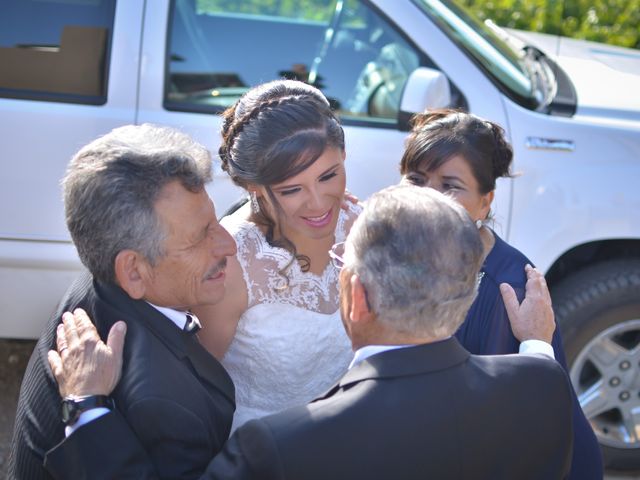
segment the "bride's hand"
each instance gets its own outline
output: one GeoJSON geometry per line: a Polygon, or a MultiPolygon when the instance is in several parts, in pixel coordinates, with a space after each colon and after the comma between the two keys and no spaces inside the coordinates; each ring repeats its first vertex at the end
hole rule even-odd
{"type": "Polygon", "coordinates": [[[345,190],[343,202],[341,206],[342,209],[347,211],[350,209],[349,204],[350,203],[357,205],[359,201],[358,197],[349,192],[350,191],[345,190]]]}

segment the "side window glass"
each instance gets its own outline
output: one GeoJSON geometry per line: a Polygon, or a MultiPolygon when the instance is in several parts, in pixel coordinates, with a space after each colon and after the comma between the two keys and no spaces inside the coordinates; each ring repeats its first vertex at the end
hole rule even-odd
{"type": "Polygon", "coordinates": [[[77,103],[99,104],[106,103],[108,54],[114,20],[115,0],[4,0],[0,17],[0,97],[20,98],[77,103]]]}
{"type": "Polygon", "coordinates": [[[218,111],[231,105],[248,89],[260,83],[284,77],[304,78],[318,48],[322,43],[326,29],[333,12],[333,0],[315,0],[304,2],[304,9],[296,2],[205,0],[175,0],[173,4],[169,45],[168,77],[165,86],[165,106],[170,109],[193,111],[218,111]]]}
{"type": "Polygon", "coordinates": [[[410,73],[421,64],[421,58],[409,43],[376,12],[361,0],[314,0],[279,2],[259,0],[238,1],[220,0],[174,0],[169,43],[170,53],[166,86],[165,107],[172,110],[217,112],[233,104],[241,94],[256,84],[279,78],[294,78],[313,84],[323,91],[342,118],[395,124],[404,85],[410,73]]]}
{"type": "Polygon", "coordinates": [[[386,120],[395,122],[398,114],[403,87],[409,76],[420,64],[420,57],[413,47],[375,11],[362,2],[355,0],[346,0],[341,7],[339,1],[334,16],[335,29],[326,46],[317,60],[317,81],[328,98],[332,99],[341,115],[344,119],[386,120]]]}

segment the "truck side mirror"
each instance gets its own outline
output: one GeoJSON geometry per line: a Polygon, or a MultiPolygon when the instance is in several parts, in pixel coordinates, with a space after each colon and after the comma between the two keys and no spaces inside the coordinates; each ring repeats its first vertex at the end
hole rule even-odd
{"type": "Polygon", "coordinates": [[[409,76],[406,82],[402,96],[398,115],[399,125],[402,130],[410,130],[409,121],[414,113],[422,112],[428,109],[433,109],[449,107],[451,104],[451,93],[448,79],[443,73],[437,70],[425,67],[418,67],[409,76]]]}

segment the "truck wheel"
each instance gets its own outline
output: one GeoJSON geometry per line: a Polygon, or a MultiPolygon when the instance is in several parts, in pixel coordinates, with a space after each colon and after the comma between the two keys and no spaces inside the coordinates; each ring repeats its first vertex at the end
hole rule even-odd
{"type": "Polygon", "coordinates": [[[563,338],[571,379],[583,409],[595,432],[602,449],[606,468],[616,470],[640,470],[640,259],[627,259],[604,262],[584,269],[563,281],[552,293],[555,313],[563,338]]]}

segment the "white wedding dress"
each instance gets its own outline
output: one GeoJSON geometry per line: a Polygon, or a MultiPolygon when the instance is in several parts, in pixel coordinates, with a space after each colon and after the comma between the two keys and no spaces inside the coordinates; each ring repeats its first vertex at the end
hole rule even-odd
{"type": "MultiPolygon", "coordinates": [[[[326,391],[345,373],[353,355],[350,342],[344,330],[340,317],[338,291],[338,272],[330,261],[322,275],[302,271],[297,261],[286,272],[290,285],[278,272],[290,262],[292,255],[287,250],[269,245],[263,233],[255,224],[232,215],[222,219],[221,223],[235,238],[238,250],[237,257],[242,269],[248,295],[248,308],[240,318],[234,338],[222,361],[236,387],[236,411],[233,421],[232,431],[247,421],[291,407],[305,404],[326,391]]],[[[336,229],[335,242],[342,242],[360,210],[359,206],[350,204],[348,213],[341,209],[336,229]]]]}

